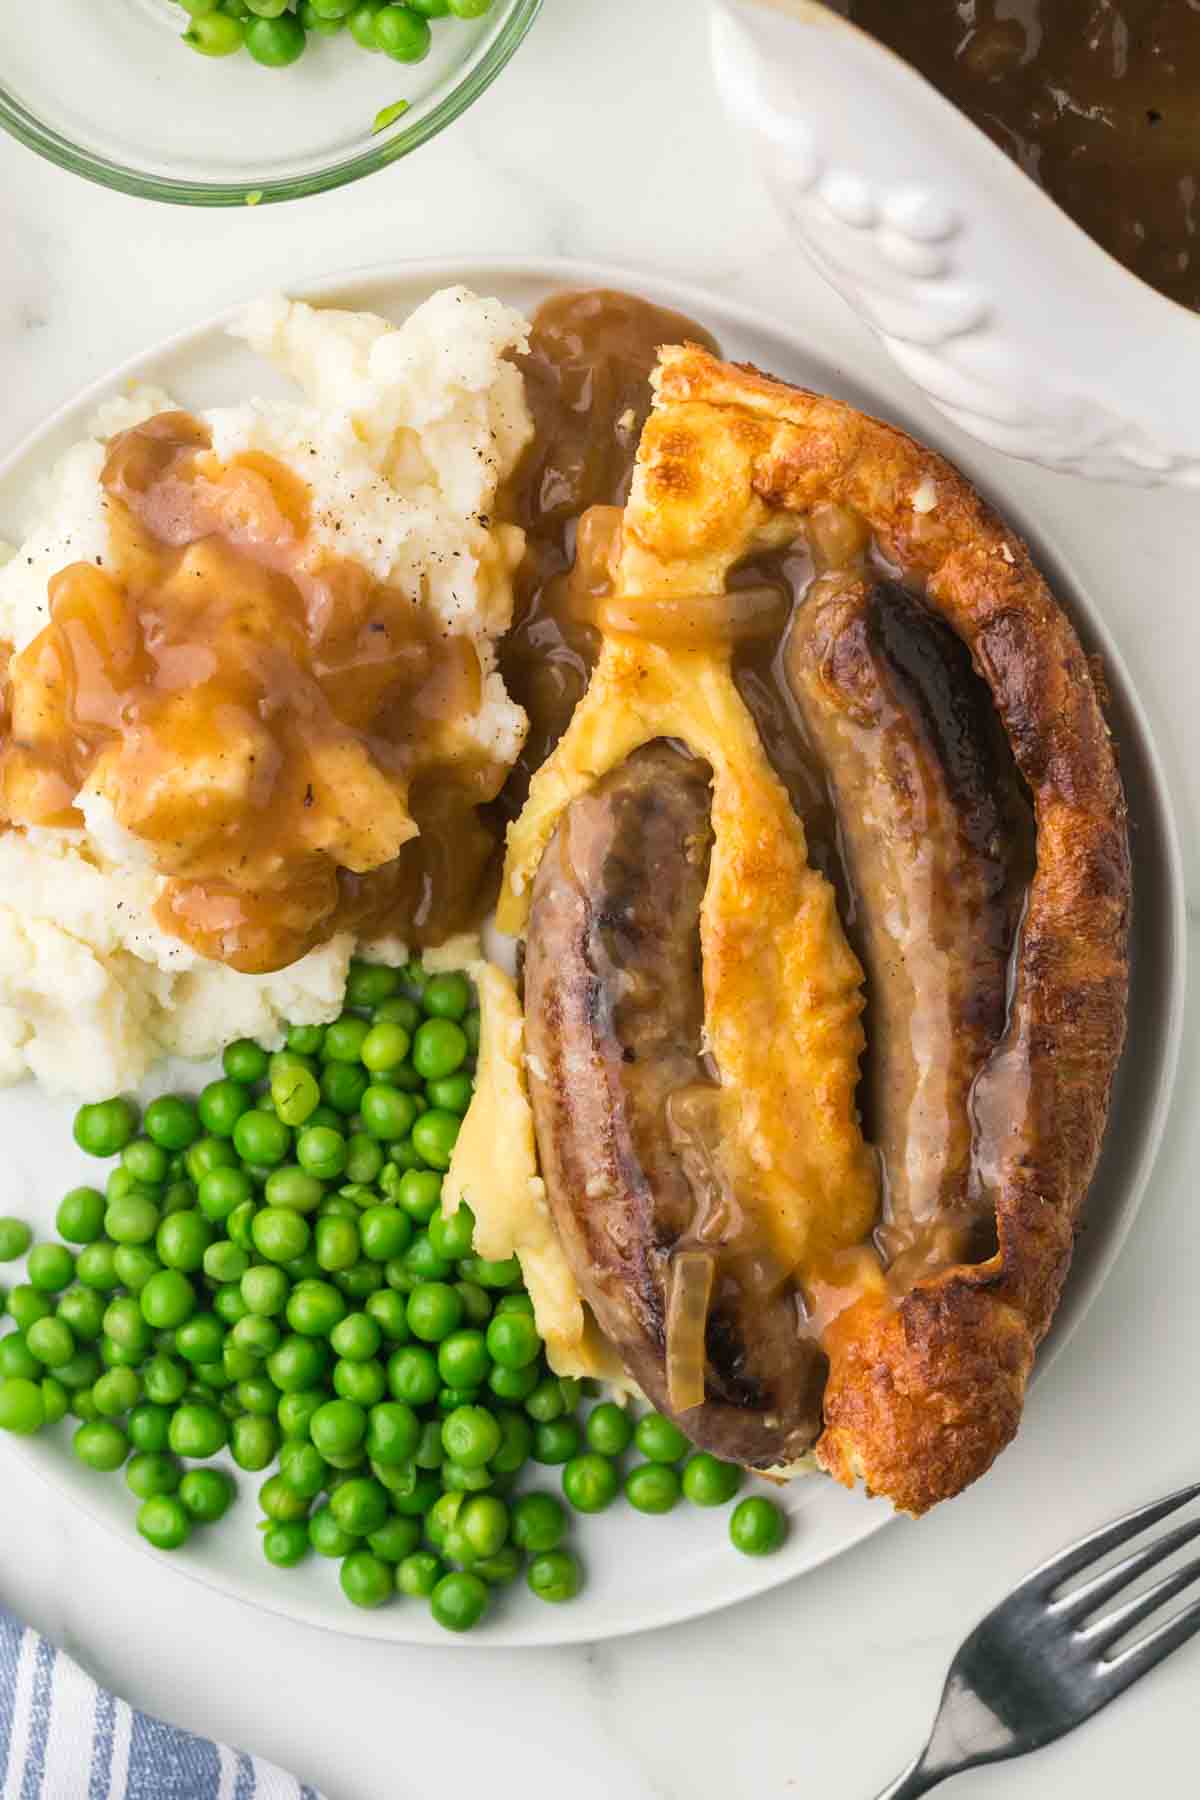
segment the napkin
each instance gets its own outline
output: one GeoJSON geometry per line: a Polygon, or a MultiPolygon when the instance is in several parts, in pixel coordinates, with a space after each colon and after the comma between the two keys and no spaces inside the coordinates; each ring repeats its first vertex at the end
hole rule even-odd
{"type": "Polygon", "coordinates": [[[99,1687],[71,1658],[0,1608],[0,1800],[322,1800],[318,1792],[258,1757],[204,1739],[138,1711],[99,1687]]]}

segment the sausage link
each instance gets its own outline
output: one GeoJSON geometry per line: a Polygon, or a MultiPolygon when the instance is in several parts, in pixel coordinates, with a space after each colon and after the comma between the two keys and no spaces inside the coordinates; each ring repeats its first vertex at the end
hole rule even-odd
{"type": "Polygon", "coordinates": [[[991,1213],[976,1209],[971,1188],[971,1086],[1005,1028],[1009,965],[1028,868],[1033,827],[986,686],[973,670],[968,651],[944,623],[891,583],[828,576],[818,583],[795,615],[783,661],[812,746],[830,784],[850,886],[853,927],[867,974],[866,1126],[883,1155],[886,1178],[884,1214],[876,1242],[902,1288],[941,1266],[990,1254],[991,1213]]]}
{"type": "Polygon", "coordinates": [[[693,1441],[734,1462],[765,1467],[789,1462],[811,1447],[819,1431],[826,1359],[804,1331],[799,1297],[723,1184],[716,1149],[714,1076],[702,1048],[704,1016],[699,919],[712,845],[708,765],[661,740],[640,750],[568,807],[542,859],[534,886],[523,972],[531,1094],[543,1173],[560,1238],[585,1297],[631,1375],[656,1406],[668,1413],[666,1322],[674,1256],[683,1247],[714,1252],[715,1275],[706,1333],[705,1401],[677,1416],[693,1441]]]}

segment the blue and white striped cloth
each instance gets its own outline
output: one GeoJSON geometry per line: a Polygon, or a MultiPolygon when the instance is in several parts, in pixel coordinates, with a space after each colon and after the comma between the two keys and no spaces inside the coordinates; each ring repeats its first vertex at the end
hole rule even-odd
{"type": "Polygon", "coordinates": [[[315,1790],[259,1758],[195,1736],[135,1710],[99,1687],[71,1658],[0,1608],[0,1800],[322,1800],[315,1790]]]}

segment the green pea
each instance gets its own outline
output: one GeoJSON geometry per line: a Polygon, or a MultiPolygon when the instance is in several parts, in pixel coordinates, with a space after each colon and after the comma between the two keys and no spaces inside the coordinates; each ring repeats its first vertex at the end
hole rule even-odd
{"type": "Polygon", "coordinates": [[[369,51],[379,51],[379,46],[374,39],[374,20],[382,8],[383,0],[364,0],[350,14],[347,21],[351,35],[360,47],[369,51]]]}
{"type": "MultiPolygon", "coordinates": [[[[102,1236],[105,1207],[105,1198],[97,1189],[85,1186],[72,1189],[60,1201],[56,1215],[56,1228],[60,1236],[69,1242],[84,1245],[93,1243],[102,1236]]],[[[0,1221],[0,1234],[3,1228],[0,1221]]]]}
{"type": "Polygon", "coordinates": [[[780,1548],[786,1536],[787,1529],[786,1520],[780,1509],[769,1498],[753,1496],[742,1500],[734,1510],[730,1518],[730,1539],[736,1549],[745,1555],[759,1556],[772,1553],[780,1548]]]}
{"type": "Polygon", "coordinates": [[[379,1265],[364,1259],[349,1268],[336,1271],[333,1276],[335,1286],[353,1302],[364,1302],[384,1286],[384,1271],[379,1265]]]}
{"type": "Polygon", "coordinates": [[[360,1058],[364,1066],[372,1072],[387,1071],[401,1064],[407,1059],[411,1046],[410,1032],[399,1022],[381,1021],[373,1024],[363,1040],[360,1051],[360,1058]]]}
{"type": "Polygon", "coordinates": [[[446,1536],[446,1553],[453,1561],[471,1561],[496,1555],[508,1539],[510,1524],[508,1509],[502,1500],[492,1495],[478,1494],[467,1498],[458,1514],[453,1530],[446,1536]]]}
{"type": "Polygon", "coordinates": [[[105,1240],[85,1246],[79,1253],[76,1263],[76,1273],[79,1280],[88,1288],[99,1293],[111,1292],[120,1285],[120,1278],[115,1266],[115,1246],[105,1240]]]}
{"type": "Polygon", "coordinates": [[[595,1513],[606,1509],[616,1498],[620,1484],[617,1470],[611,1459],[592,1451],[571,1459],[563,1468],[562,1482],[564,1495],[575,1510],[585,1513],[595,1513]]]}
{"type": "Polygon", "coordinates": [[[98,1378],[93,1387],[92,1393],[98,1414],[105,1418],[118,1418],[137,1405],[142,1395],[142,1384],[138,1374],[133,1368],[121,1367],[108,1371],[98,1378]]]}
{"type": "Polygon", "coordinates": [[[160,1222],[160,1210],[152,1200],[135,1192],[110,1202],[105,1213],[104,1228],[107,1235],[117,1244],[142,1245],[154,1238],[160,1222]]]}
{"type": "Polygon", "coordinates": [[[442,1443],[447,1457],[467,1469],[482,1468],[499,1449],[502,1439],[501,1429],[493,1414],[479,1406],[461,1406],[452,1411],[442,1423],[442,1443]]]}
{"type": "Polygon", "coordinates": [[[465,975],[458,972],[436,974],[430,977],[424,986],[421,1001],[424,1010],[429,1016],[455,1021],[462,1021],[471,1005],[472,995],[470,985],[465,975]]]}
{"type": "Polygon", "coordinates": [[[361,1247],[358,1226],[353,1220],[339,1217],[323,1217],[317,1220],[315,1232],[315,1250],[317,1261],[322,1270],[332,1273],[341,1272],[353,1267],[359,1259],[361,1247]]]}
{"type": "Polygon", "coordinates": [[[273,1169],[268,1176],[264,1188],[264,1197],[268,1206],[288,1208],[306,1214],[316,1211],[322,1199],[324,1191],[321,1181],[294,1163],[273,1169]]]}
{"type": "Polygon", "coordinates": [[[505,1408],[495,1414],[501,1429],[501,1445],[491,1459],[490,1467],[497,1476],[513,1475],[523,1467],[529,1459],[533,1444],[533,1428],[523,1415],[511,1409],[505,1408]]]}
{"type": "Polygon", "coordinates": [[[637,1466],[629,1472],[624,1484],[625,1495],[634,1509],[650,1514],[665,1513],[673,1509],[679,1499],[681,1490],[680,1479],[675,1469],[668,1464],[649,1462],[637,1466]]]}
{"type": "Polygon", "coordinates": [[[721,1461],[707,1452],[702,1452],[688,1459],[682,1474],[682,1488],[684,1496],[693,1504],[706,1507],[724,1505],[734,1496],[741,1484],[743,1471],[735,1464],[721,1461]]]}
{"type": "MultiPolygon", "coordinates": [[[[360,1109],[365,1130],[375,1139],[388,1142],[405,1139],[412,1130],[417,1114],[417,1108],[411,1096],[396,1087],[374,1084],[366,1088],[361,1098],[360,1109]]],[[[378,1165],[365,1179],[375,1179],[382,1165],[381,1156],[378,1165]]]]}
{"type": "Polygon", "coordinates": [[[379,1263],[385,1263],[404,1254],[412,1241],[412,1224],[407,1214],[396,1206],[372,1206],[361,1214],[358,1223],[359,1236],[363,1255],[379,1263]]]}
{"type": "Polygon", "coordinates": [[[443,1282],[421,1282],[408,1297],[407,1322],[413,1336],[427,1343],[439,1343],[457,1329],[462,1317],[462,1302],[454,1288],[443,1282]]]}
{"type": "Polygon", "coordinates": [[[151,1343],[151,1330],[142,1313],[138,1300],[130,1296],[119,1296],[111,1301],[105,1310],[103,1324],[105,1335],[115,1343],[141,1356],[149,1351],[151,1343]]]}
{"type": "Polygon", "coordinates": [[[274,1521],[263,1534],[262,1547],[266,1559],[276,1567],[294,1567],[307,1556],[311,1548],[306,1521],[302,1520],[274,1521]]]}
{"type": "Polygon", "coordinates": [[[441,1384],[434,1354],[422,1345],[405,1345],[393,1353],[387,1364],[387,1378],[390,1391],[394,1398],[416,1407],[429,1404],[435,1397],[441,1384]]]}
{"type": "Polygon", "coordinates": [[[396,1585],[398,1592],[406,1596],[416,1598],[428,1598],[433,1592],[444,1572],[444,1565],[433,1552],[417,1550],[403,1558],[396,1569],[396,1585]]]}
{"type": "Polygon", "coordinates": [[[214,1137],[205,1137],[200,1139],[185,1152],[185,1164],[188,1176],[198,1186],[206,1174],[219,1167],[235,1167],[237,1163],[237,1153],[232,1143],[225,1139],[214,1137]]]}
{"type": "Polygon", "coordinates": [[[426,1096],[431,1107],[459,1115],[467,1113],[473,1094],[473,1082],[470,1074],[460,1073],[429,1082],[426,1086],[426,1096]]]}
{"type": "Polygon", "coordinates": [[[671,1420],[652,1412],[638,1420],[634,1432],[635,1447],[648,1461],[669,1464],[677,1463],[690,1449],[689,1442],[681,1430],[671,1420]]]}
{"type": "Polygon", "coordinates": [[[290,1284],[284,1271],[277,1266],[253,1265],[240,1280],[240,1292],[251,1314],[271,1317],[282,1314],[290,1291],[290,1284]]]}
{"type": "Polygon", "coordinates": [[[179,1487],[178,1498],[188,1518],[199,1523],[216,1523],[223,1517],[233,1502],[236,1490],[232,1478],[222,1471],[209,1469],[193,1469],[184,1473],[179,1487]]]}
{"type": "Polygon", "coordinates": [[[239,1121],[251,1111],[254,1104],[249,1088],[239,1082],[225,1078],[209,1083],[200,1093],[196,1105],[200,1123],[207,1135],[223,1139],[233,1138],[237,1148],[236,1127],[239,1121]]]}
{"type": "Polygon", "coordinates": [[[327,1403],[327,1395],[323,1389],[315,1388],[284,1393],[278,1400],[277,1419],[285,1439],[308,1439],[312,1419],[320,1408],[327,1403]]]}
{"type": "Polygon", "coordinates": [[[488,1387],[498,1398],[508,1402],[526,1402],[540,1384],[541,1374],[541,1363],[535,1363],[518,1370],[497,1366],[493,1367],[488,1377],[488,1387]]]}
{"type": "Polygon", "coordinates": [[[402,1259],[404,1266],[416,1279],[418,1284],[425,1283],[445,1284],[453,1271],[451,1263],[439,1255],[427,1233],[417,1233],[402,1259]]]}
{"type": "Polygon", "coordinates": [[[184,1365],[166,1354],[158,1353],[144,1366],[142,1378],[147,1399],[158,1406],[172,1406],[182,1399],[188,1385],[188,1372],[184,1365]]]}
{"type": "Polygon", "coordinates": [[[243,1038],[234,1041],[225,1048],[222,1057],[223,1070],[226,1077],[248,1088],[267,1077],[269,1062],[267,1052],[252,1039],[243,1038]]]}
{"type": "Polygon", "coordinates": [[[412,1064],[425,1082],[433,1081],[453,1075],[465,1061],[468,1051],[466,1036],[459,1025],[447,1018],[429,1018],[418,1027],[412,1042],[412,1064]]]}
{"type": "MultiPolygon", "coordinates": [[[[131,1408],[126,1429],[132,1445],[139,1452],[158,1454],[167,1449],[169,1440],[170,1411],[169,1406],[142,1401],[131,1408]]],[[[142,1385],[145,1386],[145,1369],[142,1373],[142,1385]]]]}
{"type": "Polygon", "coordinates": [[[382,1330],[378,1323],[368,1313],[352,1313],[345,1316],[333,1326],[329,1334],[331,1347],[337,1356],[352,1361],[365,1361],[374,1357],[382,1342],[382,1330]]]}
{"type": "Polygon", "coordinates": [[[370,1460],[392,1467],[404,1465],[412,1459],[421,1442],[422,1426],[415,1409],[404,1402],[382,1401],[373,1405],[368,1412],[365,1445],[370,1460]]]}
{"type": "Polygon", "coordinates": [[[331,1495],[329,1503],[335,1519],[343,1530],[354,1537],[363,1537],[380,1528],[389,1517],[390,1505],[387,1491],[377,1480],[367,1477],[355,1477],[338,1486],[331,1495]]]}
{"type": "Polygon", "coordinates": [[[275,1263],[287,1263],[301,1256],[309,1245],[311,1236],[310,1227],[303,1216],[288,1208],[273,1208],[267,1207],[255,1214],[252,1226],[252,1235],[254,1246],[260,1254],[275,1263]]]}
{"type": "Polygon", "coordinates": [[[345,1299],[336,1287],[322,1280],[306,1280],[297,1284],[293,1289],[287,1303],[286,1318],[292,1330],[304,1336],[327,1338],[338,1323],[346,1317],[348,1309],[345,1299]]]}
{"type": "Polygon", "coordinates": [[[183,42],[200,54],[213,58],[218,58],[233,54],[241,48],[244,40],[244,32],[241,20],[224,13],[209,13],[193,17],[183,36],[183,42]]]}
{"type": "Polygon", "coordinates": [[[126,1483],[132,1493],[143,1501],[156,1496],[175,1493],[180,1483],[180,1471],[177,1462],[171,1456],[150,1452],[141,1452],[130,1459],[125,1472],[126,1483]]]}
{"type": "Polygon", "coordinates": [[[356,1540],[341,1529],[329,1507],[325,1504],[312,1514],[307,1523],[310,1546],[320,1555],[333,1559],[343,1558],[353,1551],[356,1540]]]}
{"type": "Polygon", "coordinates": [[[519,1286],[522,1276],[519,1260],[515,1256],[502,1261],[493,1261],[476,1257],[460,1259],[460,1273],[465,1279],[469,1279],[490,1290],[519,1286]]]}
{"type": "Polygon", "coordinates": [[[423,17],[431,19],[445,17],[449,15],[449,7],[448,0],[405,0],[411,9],[423,17]]]}
{"type": "Polygon", "coordinates": [[[221,1224],[227,1221],[237,1208],[254,1198],[254,1183],[243,1168],[220,1166],[209,1170],[202,1175],[196,1187],[196,1201],[198,1209],[205,1218],[215,1224],[221,1224]]]}
{"type": "Polygon", "coordinates": [[[138,1114],[132,1104],[120,1097],[103,1102],[81,1107],[75,1116],[73,1131],[75,1142],[85,1153],[101,1158],[108,1158],[119,1154],[132,1139],[137,1131],[138,1114]]]}
{"type": "Polygon", "coordinates": [[[192,1365],[217,1363],[221,1356],[226,1334],[221,1321],[213,1312],[192,1313],[177,1327],[174,1334],[174,1347],[178,1354],[192,1365]]]}
{"type": "Polygon", "coordinates": [[[365,1303],[365,1311],[379,1326],[384,1338],[394,1343],[405,1343],[409,1337],[406,1301],[403,1295],[390,1289],[384,1289],[369,1296],[365,1303]]]}
{"type": "Polygon", "coordinates": [[[544,1601],[556,1604],[568,1601],[578,1595],[582,1579],[579,1563],[570,1552],[559,1549],[542,1553],[531,1560],[527,1572],[527,1582],[531,1592],[544,1601]]]}
{"type": "Polygon", "coordinates": [[[566,1417],[535,1426],[533,1454],[535,1460],[550,1465],[564,1464],[580,1454],[582,1439],[579,1425],[573,1418],[566,1417]]]}
{"type": "Polygon", "coordinates": [[[157,1329],[171,1329],[181,1325],[196,1311],[196,1296],[191,1283],[184,1274],[173,1268],[164,1268],[149,1279],[141,1291],[139,1301],[143,1316],[148,1324],[157,1329]]]}
{"type": "Polygon", "coordinates": [[[249,1165],[272,1168],[286,1160],[293,1136],[286,1124],[274,1114],[259,1108],[252,1108],[241,1113],[232,1127],[233,1146],[237,1154],[249,1165]]]}
{"type": "Polygon", "coordinates": [[[310,1125],[299,1133],[296,1144],[297,1163],[305,1173],[322,1181],[334,1179],[345,1171],[348,1152],[346,1139],[341,1131],[327,1126],[310,1125]]]}
{"type": "Polygon", "coordinates": [[[67,1389],[57,1378],[48,1376],[40,1382],[45,1424],[55,1424],[65,1416],[69,1406],[70,1397],[67,1389]]]}
{"type": "Polygon", "coordinates": [[[184,1402],[175,1412],[170,1423],[168,1440],[171,1449],[176,1455],[191,1459],[202,1460],[218,1454],[228,1442],[228,1423],[216,1407],[193,1402],[184,1402]]]}
{"type": "Polygon", "coordinates": [[[453,1151],[462,1121],[458,1115],[437,1109],[431,1109],[417,1119],[412,1129],[412,1142],[418,1153],[431,1168],[445,1172],[450,1166],[453,1151]]]}
{"type": "Polygon", "coordinates": [[[439,1374],[448,1387],[465,1388],[478,1386],[486,1378],[490,1365],[488,1350],[483,1334],[475,1330],[459,1330],[453,1332],[440,1342],[437,1355],[439,1374]]]}
{"type": "Polygon", "coordinates": [[[489,1602],[489,1591],[485,1583],[473,1574],[464,1571],[448,1573],[439,1579],[430,1596],[430,1609],[434,1620],[445,1629],[457,1632],[465,1632],[477,1625],[485,1615],[489,1602]]]}
{"type": "Polygon", "coordinates": [[[84,1343],[94,1342],[101,1334],[105,1307],[102,1296],[87,1287],[76,1287],[61,1295],[56,1303],[55,1315],[70,1331],[74,1339],[84,1343]]]}
{"type": "Polygon", "coordinates": [[[284,1337],[277,1349],[267,1358],[266,1372],[281,1393],[305,1391],[320,1382],[328,1370],[329,1354],[327,1345],[319,1339],[300,1335],[284,1337]]]}
{"type": "Polygon", "coordinates": [[[36,1322],[51,1315],[54,1309],[53,1304],[45,1294],[31,1284],[22,1283],[12,1289],[8,1302],[10,1314],[21,1331],[26,1331],[36,1322]]]}
{"type": "Polygon", "coordinates": [[[453,1284],[463,1303],[463,1316],[467,1324],[477,1328],[486,1326],[492,1311],[491,1300],[485,1291],[474,1282],[458,1281],[453,1284]]]}
{"type": "Polygon", "coordinates": [[[192,1521],[180,1490],[180,1495],[158,1494],[146,1499],[142,1504],[137,1515],[137,1528],[140,1534],[157,1549],[170,1550],[181,1548],[188,1541],[192,1528],[192,1521]]]}
{"type": "Polygon", "coordinates": [[[397,1566],[416,1550],[421,1540],[422,1531],[420,1521],[392,1514],[380,1527],[367,1536],[367,1545],[371,1552],[385,1562],[397,1566]]]}
{"type": "Polygon", "coordinates": [[[98,1472],[112,1472],[119,1468],[125,1460],[129,1449],[128,1441],[123,1431],[108,1419],[101,1418],[81,1425],[74,1434],[73,1447],[76,1457],[86,1466],[98,1472]]]}
{"type": "Polygon", "coordinates": [[[507,1369],[524,1369],[536,1361],[541,1352],[541,1340],[533,1320],[521,1313],[499,1313],[490,1321],[487,1332],[487,1350],[496,1364],[507,1369]]]}
{"type": "Polygon", "coordinates": [[[603,1402],[595,1407],[588,1417],[585,1428],[588,1444],[592,1450],[609,1457],[618,1457],[626,1451],[633,1439],[633,1423],[624,1409],[612,1402],[603,1402]]]}
{"type": "Polygon", "coordinates": [[[281,1437],[274,1419],[248,1413],[233,1419],[230,1428],[230,1448],[233,1459],[238,1466],[248,1472],[258,1472],[269,1467],[279,1449],[281,1437]]]}
{"type": "MultiPolygon", "coordinates": [[[[530,1418],[539,1424],[548,1424],[561,1417],[566,1409],[558,1379],[551,1376],[540,1380],[525,1400],[525,1408],[530,1418]]],[[[592,1448],[604,1448],[593,1443],[592,1448]]],[[[617,1455],[621,1452],[604,1452],[617,1455]]]]}
{"type": "Polygon", "coordinates": [[[32,1232],[28,1224],[14,1217],[0,1217],[0,1262],[9,1262],[17,1260],[26,1254],[32,1242],[32,1232]]]}
{"type": "Polygon", "coordinates": [[[398,1183],[396,1197],[398,1204],[408,1216],[421,1225],[428,1224],[440,1206],[442,1183],[441,1176],[427,1170],[409,1169],[402,1174],[398,1183]]]}
{"type": "Polygon", "coordinates": [[[46,1405],[42,1389],[35,1378],[0,1374],[0,1430],[23,1436],[35,1435],[46,1423],[46,1405]]]}
{"type": "Polygon", "coordinates": [[[390,1599],[394,1590],[394,1579],[391,1566],[367,1549],[354,1549],[342,1561],[340,1573],[340,1585],[345,1596],[353,1604],[362,1608],[376,1608],[390,1599]]]}
{"type": "Polygon", "coordinates": [[[326,1401],[314,1414],[310,1424],[311,1437],[318,1450],[326,1457],[350,1453],[361,1446],[366,1435],[368,1422],[366,1409],[356,1403],[340,1399],[326,1401]]]}
{"type": "Polygon", "coordinates": [[[156,1188],[166,1182],[169,1165],[169,1158],[166,1150],[147,1136],[133,1139],[122,1152],[121,1164],[135,1183],[156,1188]]]}

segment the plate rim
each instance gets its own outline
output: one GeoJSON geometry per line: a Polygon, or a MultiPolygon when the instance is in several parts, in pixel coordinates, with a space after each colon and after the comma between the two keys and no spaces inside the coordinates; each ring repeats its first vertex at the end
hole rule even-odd
{"type": "MultiPolygon", "coordinates": [[[[768,309],[724,296],[702,285],[629,265],[560,257],[485,255],[366,262],[247,295],[135,352],[79,389],[0,457],[0,484],[46,451],[70,420],[98,406],[156,360],[175,355],[224,331],[258,292],[280,291],[311,304],[330,304],[355,285],[476,285],[490,276],[547,287],[597,286],[627,288],[693,317],[719,313],[719,325],[794,346],[803,358],[823,365],[842,387],[879,389],[873,371],[864,384],[837,367],[818,344],[805,344],[798,329],[768,309]]],[[[1106,1286],[1141,1208],[1161,1155],[1175,1101],[1186,1011],[1189,952],[1183,854],[1173,794],[1152,716],[1127,667],[1105,616],[1088,601],[1086,623],[1108,666],[1119,672],[1122,699],[1131,715],[1157,804],[1164,859],[1161,875],[1170,934],[1168,1011],[1160,1075],[1136,1168],[1084,1293],[1071,1300],[1070,1276],[1049,1337],[1039,1352],[1033,1381],[1039,1386],[1106,1286]]],[[[737,1588],[695,1603],[664,1604],[601,1630],[586,1624],[586,1601],[575,1623],[572,1609],[544,1614],[544,1630],[496,1622],[468,1646],[480,1650],[540,1649],[610,1641],[707,1617],[805,1576],[846,1554],[899,1517],[880,1500],[865,1500],[857,1490],[846,1502],[857,1515],[839,1546],[804,1557],[802,1537],[795,1540],[796,1555],[742,1563],[737,1588]]],[[[298,1584],[291,1604],[271,1603],[236,1574],[214,1570],[183,1555],[169,1560],[76,1491],[57,1481],[32,1441],[8,1437],[4,1447],[51,1489],[119,1543],[239,1604],[334,1635],[381,1643],[462,1649],[463,1640],[369,1627],[368,1620],[404,1619],[405,1613],[359,1613],[348,1607],[345,1620],[305,1604],[298,1584]]],[[[1067,552],[1025,519],[1025,503],[1003,496],[1002,508],[1033,541],[1036,561],[1048,563],[1080,597],[1091,591],[1067,552]]],[[[998,457],[967,442],[950,459],[987,494],[995,483],[976,463],[998,457]]],[[[909,397],[888,398],[888,416],[908,430],[909,397]]],[[[936,419],[915,428],[935,449],[944,421],[936,419]]],[[[885,369],[882,386],[904,388],[903,379],[885,369]]]]}

